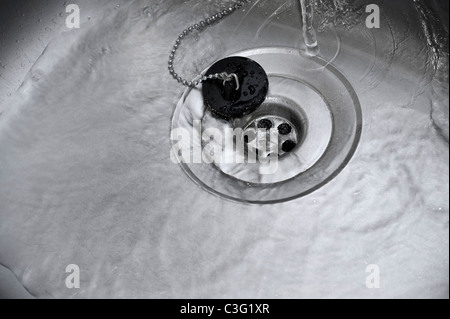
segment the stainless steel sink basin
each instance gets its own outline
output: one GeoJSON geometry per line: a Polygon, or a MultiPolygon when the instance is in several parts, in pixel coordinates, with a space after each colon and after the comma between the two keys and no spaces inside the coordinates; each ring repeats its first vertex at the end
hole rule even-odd
{"type": "MultiPolygon", "coordinates": [[[[233,123],[246,129],[252,121],[265,117],[277,124],[285,121],[304,133],[290,136],[299,146],[292,153],[307,150],[311,165],[290,166],[278,180],[254,182],[252,175],[201,164],[189,166],[195,177],[171,160],[171,129],[180,101],[188,92],[168,73],[167,60],[175,39],[186,27],[230,5],[230,1],[174,0],[93,1],[79,0],[81,28],[68,31],[66,24],[68,2],[58,1],[5,1],[0,4],[0,265],[0,297],[33,296],[37,298],[448,298],[449,278],[448,29],[448,1],[338,1],[317,0],[314,23],[320,50],[315,63],[289,64],[289,60],[305,51],[299,2],[282,0],[256,0],[211,28],[187,37],[173,62],[179,74],[192,79],[220,59],[233,54],[249,55],[264,63],[264,56],[276,53],[267,64],[276,93],[286,88],[289,94],[268,96],[274,111],[265,106],[245,123],[233,123]],[[380,29],[367,28],[365,5],[377,3],[381,11],[380,29]],[[68,264],[80,268],[80,289],[66,286],[68,264]],[[278,67],[302,80],[305,86],[287,84],[276,74],[278,67]],[[325,89],[332,69],[344,82],[340,90],[325,89]],[[373,269],[379,269],[379,286],[373,280],[373,269]],[[345,101],[338,108],[323,101],[345,101]],[[303,88],[313,81],[317,90],[303,88]],[[299,113],[287,112],[294,107],[299,113]]],[[[187,122],[206,114],[199,88],[192,90],[198,97],[187,122]]]]}

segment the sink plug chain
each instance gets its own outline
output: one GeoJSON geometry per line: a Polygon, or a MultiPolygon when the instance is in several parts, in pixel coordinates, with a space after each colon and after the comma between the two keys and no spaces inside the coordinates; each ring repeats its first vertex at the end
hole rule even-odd
{"type": "Polygon", "coordinates": [[[188,81],[177,74],[174,69],[174,59],[177,51],[183,39],[196,30],[201,31],[205,30],[209,26],[213,25],[221,20],[226,16],[230,15],[244,6],[246,2],[250,4],[251,0],[244,0],[242,1],[237,1],[231,6],[227,9],[217,13],[200,22],[186,28],[178,37],[171,51],[168,62],[168,68],[170,73],[174,79],[185,86],[192,88],[209,79],[216,79],[223,80],[225,86],[225,83],[230,81],[235,80],[237,86],[236,90],[238,90],[240,86],[238,76],[234,73],[229,74],[225,72],[213,74],[208,76],[202,75],[197,76],[193,81],[188,81]]]}
{"type": "Polygon", "coordinates": [[[236,83],[236,90],[239,90],[240,86],[239,80],[238,76],[234,73],[229,74],[225,72],[221,72],[217,78],[223,80],[223,85],[225,86],[226,83],[233,80],[234,79],[236,83]]]}

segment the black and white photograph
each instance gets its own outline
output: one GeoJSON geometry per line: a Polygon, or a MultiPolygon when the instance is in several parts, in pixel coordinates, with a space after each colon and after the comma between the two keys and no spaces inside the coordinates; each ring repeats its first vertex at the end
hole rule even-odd
{"type": "Polygon", "coordinates": [[[316,299],[449,299],[449,0],[0,0],[0,299],[133,299],[153,301],[169,318],[254,316],[280,318],[282,310],[298,313],[298,301],[316,299]]]}

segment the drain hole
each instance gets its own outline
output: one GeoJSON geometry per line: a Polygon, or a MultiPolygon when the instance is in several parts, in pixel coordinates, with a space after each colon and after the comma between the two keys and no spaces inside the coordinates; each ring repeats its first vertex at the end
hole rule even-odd
{"type": "Polygon", "coordinates": [[[287,102],[280,98],[273,98],[264,102],[257,111],[242,118],[234,120],[233,125],[236,128],[241,128],[244,132],[241,140],[246,144],[247,150],[257,154],[257,157],[265,157],[270,156],[269,151],[273,154],[273,148],[277,149],[279,158],[292,152],[303,144],[306,131],[306,117],[294,102],[287,102]],[[265,138],[266,147],[263,152],[260,146],[260,142],[265,142],[260,138],[265,138]],[[270,134],[274,128],[278,134],[275,137],[270,134]],[[262,134],[258,130],[266,131],[266,135],[262,134]]]}
{"type": "Polygon", "coordinates": [[[258,126],[259,129],[263,129],[270,130],[273,126],[272,121],[271,121],[267,119],[263,119],[259,121],[257,126],[258,126]]]}
{"type": "Polygon", "coordinates": [[[283,153],[284,152],[288,153],[291,152],[295,148],[297,144],[294,142],[289,140],[285,142],[284,142],[282,146],[283,153]]]}
{"type": "Polygon", "coordinates": [[[282,124],[278,126],[278,130],[281,135],[287,135],[291,133],[292,132],[292,128],[289,124],[285,123],[283,124],[282,124]]]}

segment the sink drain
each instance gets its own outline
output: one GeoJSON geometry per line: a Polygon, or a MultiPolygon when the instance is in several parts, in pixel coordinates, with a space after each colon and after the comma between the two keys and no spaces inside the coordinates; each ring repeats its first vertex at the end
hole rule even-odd
{"type": "Polygon", "coordinates": [[[177,134],[172,134],[172,141],[175,148],[174,154],[189,177],[204,189],[216,195],[232,200],[250,203],[275,203],[294,199],[313,192],[331,180],[347,165],[358,145],[361,133],[362,119],[360,106],[356,93],[343,75],[332,66],[319,58],[307,56],[296,50],[285,48],[263,48],[238,53],[233,55],[247,57],[257,62],[266,70],[270,84],[267,98],[257,110],[250,114],[230,122],[218,118],[205,107],[200,89],[191,88],[186,91],[177,106],[172,123],[172,131],[182,129],[190,134],[180,142],[177,134]],[[226,141],[227,132],[231,131],[233,139],[226,141]],[[226,146],[231,144],[233,152],[227,152],[226,146]],[[201,157],[196,149],[202,149],[201,157]],[[181,152],[179,143],[184,144],[181,152]]]}

